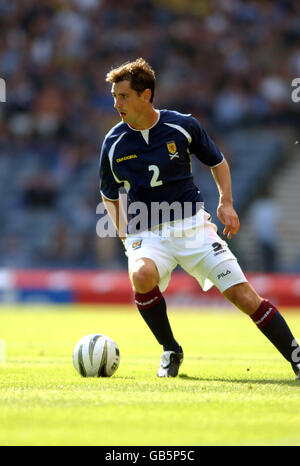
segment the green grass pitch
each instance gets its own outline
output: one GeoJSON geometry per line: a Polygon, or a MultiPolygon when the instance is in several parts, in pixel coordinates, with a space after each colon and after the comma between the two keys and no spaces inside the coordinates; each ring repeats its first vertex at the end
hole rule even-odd
{"type": "MultiPolygon", "coordinates": [[[[90,306],[28,306],[13,308],[3,305],[0,310],[2,349],[2,361],[0,365],[0,445],[67,445],[144,446],[221,445],[300,445],[300,384],[296,382],[289,365],[265,338],[248,317],[234,310],[228,312],[206,309],[199,312],[170,309],[169,316],[176,337],[184,348],[185,358],[178,377],[174,379],[158,379],[156,373],[162,350],[134,308],[90,306]],[[72,353],[75,343],[84,335],[97,332],[107,334],[118,343],[121,355],[120,367],[111,378],[82,378],[73,368],[72,353]]],[[[297,339],[300,335],[300,313],[281,310],[297,339]]]]}

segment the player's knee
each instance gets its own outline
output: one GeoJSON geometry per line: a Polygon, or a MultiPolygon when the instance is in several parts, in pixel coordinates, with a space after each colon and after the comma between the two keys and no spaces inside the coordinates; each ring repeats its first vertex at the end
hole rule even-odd
{"type": "Polygon", "coordinates": [[[131,280],[134,290],[140,293],[146,293],[151,290],[157,286],[159,279],[158,272],[154,263],[150,260],[141,259],[141,260],[136,261],[130,272],[130,276],[131,280]]]}
{"type": "Polygon", "coordinates": [[[223,292],[223,295],[233,304],[238,308],[244,312],[249,315],[253,314],[258,308],[260,306],[262,299],[248,282],[234,285],[223,292]]]}

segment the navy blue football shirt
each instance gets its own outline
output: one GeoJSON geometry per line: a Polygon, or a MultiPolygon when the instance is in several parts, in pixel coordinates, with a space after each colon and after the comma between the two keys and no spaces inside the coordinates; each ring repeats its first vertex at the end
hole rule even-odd
{"type": "MultiPolygon", "coordinates": [[[[223,155],[198,121],[191,114],[182,114],[175,111],[160,110],[157,122],[150,128],[146,130],[135,130],[125,123],[121,122],[112,128],[105,138],[102,146],[100,158],[100,191],[104,197],[110,200],[119,200],[119,190],[123,185],[128,194],[129,203],[138,202],[145,203],[150,214],[152,203],[161,203],[166,202],[170,205],[175,202],[180,203],[183,207],[186,202],[194,206],[193,215],[197,209],[196,205],[203,204],[203,198],[198,187],[194,184],[191,165],[191,155],[195,155],[202,163],[212,168],[221,163],[225,159],[223,155]]],[[[149,214],[149,229],[153,224],[153,220],[149,214]]]]}

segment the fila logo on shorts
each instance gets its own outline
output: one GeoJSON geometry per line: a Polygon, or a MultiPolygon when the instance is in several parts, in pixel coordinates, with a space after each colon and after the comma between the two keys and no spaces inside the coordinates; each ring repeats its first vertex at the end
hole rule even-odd
{"type": "Polygon", "coordinates": [[[217,275],[217,279],[220,280],[220,279],[225,277],[230,274],[231,274],[231,271],[229,270],[228,269],[225,273],[223,272],[217,275]]]}

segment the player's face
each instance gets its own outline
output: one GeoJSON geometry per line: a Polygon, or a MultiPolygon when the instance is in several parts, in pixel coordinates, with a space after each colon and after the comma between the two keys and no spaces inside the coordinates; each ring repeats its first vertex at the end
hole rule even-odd
{"type": "Polygon", "coordinates": [[[113,84],[111,92],[114,99],[114,107],[117,109],[122,120],[132,126],[137,128],[143,119],[144,112],[145,110],[145,106],[149,100],[146,95],[146,91],[145,91],[139,95],[136,91],[132,89],[130,85],[130,81],[126,80],[113,84]]]}

